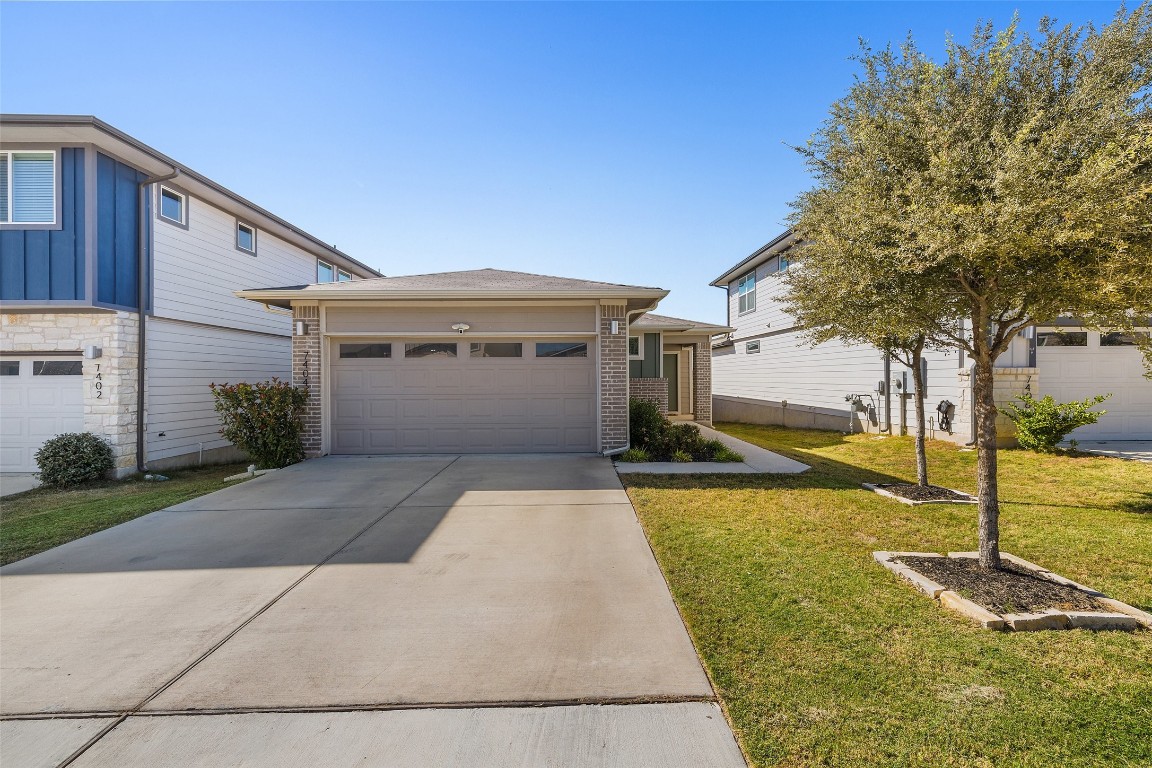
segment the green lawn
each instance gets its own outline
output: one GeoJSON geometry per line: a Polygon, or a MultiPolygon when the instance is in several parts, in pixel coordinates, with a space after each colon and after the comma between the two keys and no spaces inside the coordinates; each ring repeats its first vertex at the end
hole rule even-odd
{"type": "MultiPolygon", "coordinates": [[[[910,507],[858,488],[861,481],[883,479],[915,480],[912,440],[723,423],[721,430],[814,466],[799,476],[622,476],[678,605],[746,753],[756,766],[1152,766],[1152,631],[1094,633],[1083,631],[1010,634],[986,631],[945,610],[872,560],[872,550],[956,551],[976,548],[975,508],[945,505],[910,507]]],[[[1001,452],[1002,548],[1146,610],[1152,605],[1152,465],[1097,457],[1042,456],[1019,451],[1001,452]]],[[[939,485],[975,492],[975,454],[938,441],[929,445],[931,480],[939,485]]]]}
{"type": "Polygon", "coordinates": [[[231,484],[223,482],[225,477],[244,471],[244,465],[235,464],[167,472],[170,480],[161,482],[139,480],[111,481],[73,490],[39,489],[0,499],[0,564],[12,562],[143,515],[220,489],[231,484]]]}

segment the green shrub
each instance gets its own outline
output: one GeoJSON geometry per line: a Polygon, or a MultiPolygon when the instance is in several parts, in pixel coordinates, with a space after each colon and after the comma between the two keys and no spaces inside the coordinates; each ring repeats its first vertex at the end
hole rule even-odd
{"type": "Polygon", "coordinates": [[[1066,403],[1057,403],[1049,394],[1038,400],[1027,392],[1017,398],[1022,405],[1007,404],[1003,410],[1016,426],[1018,441],[1021,447],[1038,452],[1053,452],[1061,441],[1076,428],[1096,423],[1107,411],[1094,412],[1089,409],[1107,400],[1112,394],[1100,395],[1083,400],[1066,403]]]}
{"type": "Polygon", "coordinates": [[[211,385],[216,410],[220,415],[222,436],[247,453],[263,468],[279,468],[301,461],[304,457],[301,435],[303,427],[301,416],[308,398],[307,389],[274,379],[268,382],[211,385]]]}
{"type": "Polygon", "coordinates": [[[658,406],[654,403],[648,400],[632,398],[629,403],[629,417],[630,443],[632,447],[646,449],[655,444],[668,426],[669,422],[661,413],[658,406]]]}
{"type": "Polygon", "coordinates": [[[111,446],[102,438],[90,433],[64,433],[56,436],[46,441],[34,456],[39,471],[39,480],[43,485],[51,487],[67,487],[101,479],[113,469],[114,463],[111,446]]]}
{"type": "Polygon", "coordinates": [[[690,453],[681,450],[673,453],[670,458],[671,462],[682,463],[688,463],[694,461],[693,457],[690,453]]]}
{"type": "Polygon", "coordinates": [[[642,463],[650,461],[649,455],[645,450],[638,448],[631,448],[618,456],[618,461],[629,463],[642,463]]]}
{"type": "Polygon", "coordinates": [[[725,446],[714,453],[711,460],[715,462],[733,463],[734,462],[743,462],[745,458],[743,455],[725,446]]]}

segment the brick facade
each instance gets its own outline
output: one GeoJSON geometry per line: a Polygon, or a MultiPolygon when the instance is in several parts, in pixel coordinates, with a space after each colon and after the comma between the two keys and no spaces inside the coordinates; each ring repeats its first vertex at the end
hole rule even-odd
{"type": "Polygon", "coordinates": [[[112,312],[40,313],[3,314],[0,350],[8,352],[73,351],[80,353],[87,345],[101,348],[101,357],[83,360],[84,430],[105,438],[112,446],[116,478],[125,477],[135,472],[136,462],[138,339],[138,319],[135,312],[112,312]]]}
{"type": "Polygon", "coordinates": [[[599,363],[601,427],[601,451],[623,450],[628,444],[628,381],[627,328],[626,305],[607,304],[600,307],[601,315],[599,334],[599,363]],[[612,334],[612,323],[615,319],[618,324],[618,333],[612,334]]]}
{"type": "Polygon", "coordinates": [[[323,451],[324,419],[324,388],[321,374],[320,307],[314,306],[296,306],[292,308],[292,385],[299,387],[306,387],[308,391],[308,403],[304,408],[304,456],[311,459],[321,455],[323,451]],[[304,335],[297,334],[296,329],[297,322],[304,322],[304,335]]]}
{"type": "Polygon", "coordinates": [[[693,372],[694,416],[696,421],[710,426],[712,422],[712,374],[711,341],[710,337],[703,341],[695,344],[693,354],[694,368],[693,372]]]}
{"type": "Polygon", "coordinates": [[[630,397],[653,402],[659,407],[661,414],[667,416],[669,403],[669,395],[668,378],[633,378],[629,380],[630,390],[630,397]]]}

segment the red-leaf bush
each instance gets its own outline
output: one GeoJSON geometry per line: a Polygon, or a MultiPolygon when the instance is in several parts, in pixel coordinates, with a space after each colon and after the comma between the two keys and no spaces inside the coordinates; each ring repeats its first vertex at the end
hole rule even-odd
{"type": "Polygon", "coordinates": [[[303,460],[304,454],[301,436],[303,431],[302,414],[308,398],[307,390],[273,378],[267,382],[210,385],[214,396],[216,410],[220,415],[222,436],[247,453],[263,468],[280,468],[303,460]]]}

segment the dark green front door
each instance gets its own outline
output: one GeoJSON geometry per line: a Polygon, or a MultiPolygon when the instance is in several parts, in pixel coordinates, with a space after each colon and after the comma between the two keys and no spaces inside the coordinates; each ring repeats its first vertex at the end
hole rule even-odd
{"type": "Polygon", "coordinates": [[[679,355],[674,353],[663,355],[663,373],[668,382],[668,409],[670,413],[679,413],[678,383],[678,361],[679,355]]]}

